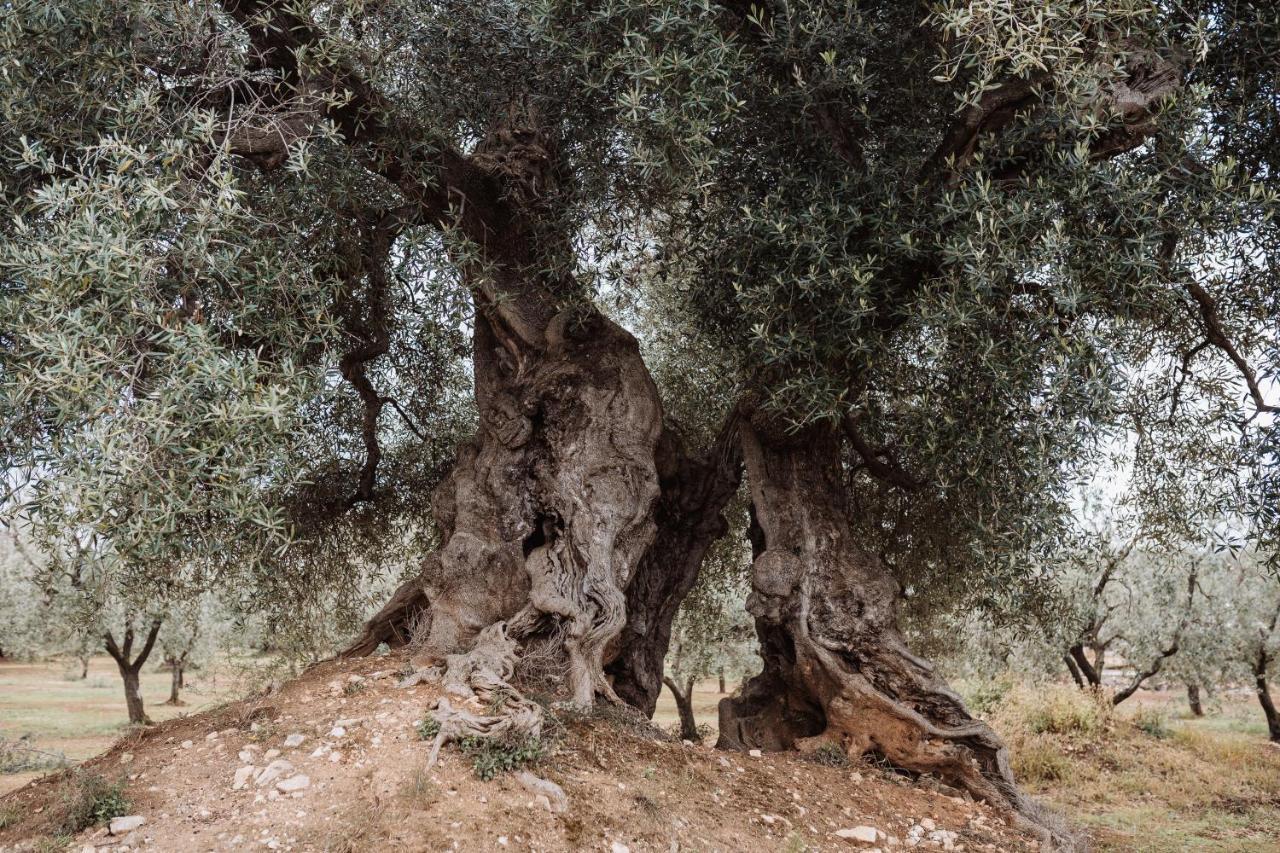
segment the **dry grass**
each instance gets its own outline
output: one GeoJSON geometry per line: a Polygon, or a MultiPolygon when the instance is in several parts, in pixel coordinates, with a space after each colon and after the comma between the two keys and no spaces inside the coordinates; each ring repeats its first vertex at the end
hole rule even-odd
{"type": "Polygon", "coordinates": [[[1032,793],[1091,834],[1099,851],[1143,851],[1147,853],[1194,851],[1275,851],[1280,837],[1280,750],[1271,746],[1253,718],[1261,716],[1251,701],[1224,701],[1217,715],[1199,719],[1172,715],[1168,697],[1149,693],[1113,710],[1105,697],[1097,698],[1066,686],[1039,686],[1034,689],[1015,687],[993,706],[989,719],[1011,744],[1015,773],[1032,793]]]}

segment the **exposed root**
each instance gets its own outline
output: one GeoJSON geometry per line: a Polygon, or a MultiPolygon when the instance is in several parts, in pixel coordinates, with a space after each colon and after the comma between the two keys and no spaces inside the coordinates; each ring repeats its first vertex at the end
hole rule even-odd
{"type": "Polygon", "coordinates": [[[470,653],[448,655],[443,681],[444,695],[428,714],[439,726],[427,765],[428,769],[434,766],[444,744],[468,738],[508,738],[513,736],[533,740],[542,738],[543,708],[523,696],[508,680],[514,675],[516,660],[516,642],[507,636],[505,623],[500,622],[483,629],[470,653]]]}

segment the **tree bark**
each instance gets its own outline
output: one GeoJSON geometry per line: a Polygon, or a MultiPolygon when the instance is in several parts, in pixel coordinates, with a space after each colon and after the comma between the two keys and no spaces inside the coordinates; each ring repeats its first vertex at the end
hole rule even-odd
{"type": "Polygon", "coordinates": [[[1197,683],[1188,682],[1186,686],[1188,701],[1191,712],[1196,717],[1204,717],[1204,712],[1201,697],[1201,692],[1200,687],[1197,683]]]}
{"type": "Polygon", "coordinates": [[[1074,661],[1081,674],[1089,686],[1096,689],[1101,687],[1101,673],[1094,668],[1085,653],[1082,645],[1076,644],[1069,649],[1069,654],[1074,661]]]}
{"type": "Polygon", "coordinates": [[[726,693],[726,686],[725,673],[722,667],[718,672],[718,692],[722,694],[726,693]]]}
{"type": "Polygon", "coordinates": [[[669,689],[672,694],[676,704],[680,722],[680,737],[684,740],[696,742],[700,740],[692,705],[692,693],[694,685],[694,679],[690,678],[683,689],[672,679],[668,677],[663,677],[662,681],[669,689]]]}
{"type": "Polygon", "coordinates": [[[1253,672],[1255,679],[1256,694],[1263,711],[1267,723],[1269,740],[1280,743],[1280,715],[1270,694],[1267,673],[1269,662],[1269,656],[1264,645],[1260,648],[1254,663],[1253,672]]]}
{"type": "Polygon", "coordinates": [[[115,661],[122,677],[129,720],[130,724],[143,725],[150,725],[152,721],[147,717],[140,691],[140,673],[154,646],[161,624],[161,620],[154,620],[151,625],[143,647],[136,657],[131,658],[134,635],[131,619],[126,625],[123,646],[119,646],[110,632],[104,635],[105,649],[115,661]]]}
{"type": "Polygon", "coordinates": [[[170,669],[171,679],[171,687],[169,697],[164,704],[170,706],[181,706],[185,704],[180,698],[180,691],[183,686],[183,678],[185,666],[185,655],[169,657],[165,662],[166,666],[170,669]]]}
{"type": "Polygon", "coordinates": [[[1065,654],[1063,659],[1074,682],[1079,688],[1084,689],[1086,685],[1079,668],[1073,659],[1070,654],[1065,654]]]}
{"type": "Polygon", "coordinates": [[[1057,847],[1070,847],[1070,837],[1019,791],[1014,781],[1005,745],[985,723],[973,718],[928,662],[910,653],[896,625],[899,585],[877,560],[852,540],[840,434],[822,425],[791,436],[759,414],[744,419],[740,432],[757,529],[753,538],[752,590],[746,607],[756,618],[765,670],[720,704],[720,747],[812,750],[831,743],[855,758],[871,754],[916,773],[931,773],[978,798],[1010,808],[1023,825],[1057,847]]]}
{"type": "Polygon", "coordinates": [[[627,619],[608,668],[617,696],[652,717],[663,682],[663,663],[669,647],[672,623],[682,603],[696,582],[701,565],[711,545],[728,530],[723,511],[740,486],[742,468],[736,412],[731,412],[711,446],[700,453],[688,454],[677,430],[668,425],[658,445],[657,466],[661,492],[655,515],[657,534],[641,560],[634,578],[626,589],[627,619]]]}
{"type": "Polygon", "coordinates": [[[86,679],[88,671],[90,659],[88,655],[79,657],[79,661],[81,665],[80,674],[80,680],[86,679]]]}
{"type": "Polygon", "coordinates": [[[541,220],[538,197],[555,189],[560,172],[554,143],[531,112],[514,108],[469,159],[481,173],[456,224],[478,261],[465,264],[475,303],[474,378],[480,430],[459,452],[454,468],[433,496],[433,510],[443,545],[424,559],[420,576],[402,587],[347,652],[368,653],[380,643],[401,644],[415,621],[422,640],[414,661],[421,667],[447,665],[448,656],[468,650],[484,628],[504,622],[509,636],[528,645],[535,642],[562,658],[572,701],[589,706],[597,695],[617,698],[604,673],[605,654],[626,623],[626,589],[655,533],[654,510],[660,489],[654,454],[662,429],[662,407],[634,337],[585,302],[567,270],[572,266],[571,241],[541,220]]]}

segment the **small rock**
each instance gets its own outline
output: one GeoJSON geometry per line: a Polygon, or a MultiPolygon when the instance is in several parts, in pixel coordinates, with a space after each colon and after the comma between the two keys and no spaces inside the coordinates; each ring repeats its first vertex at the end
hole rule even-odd
{"type": "Polygon", "coordinates": [[[619,842],[613,841],[610,848],[611,853],[630,853],[629,847],[619,842]]]}
{"type": "Polygon", "coordinates": [[[763,754],[760,749],[750,749],[748,753],[750,757],[756,758],[760,758],[763,754]]]}
{"type": "Polygon", "coordinates": [[[264,760],[269,761],[273,760],[281,755],[281,750],[273,748],[268,750],[263,756],[264,760]]]}
{"type": "Polygon", "coordinates": [[[329,733],[329,737],[338,738],[344,737],[346,733],[346,729],[341,726],[334,726],[329,733]]]}
{"type": "Polygon", "coordinates": [[[181,744],[181,748],[185,750],[193,748],[193,742],[190,740],[184,740],[181,744]]]}
{"type": "Polygon", "coordinates": [[[309,777],[304,774],[299,774],[276,783],[276,789],[283,793],[291,793],[303,790],[309,787],[310,783],[309,777]]]}
{"type": "Polygon", "coordinates": [[[294,769],[293,765],[288,761],[283,759],[275,759],[256,776],[256,782],[259,787],[264,787],[286,774],[291,773],[294,769]]]}
{"type": "Polygon", "coordinates": [[[233,786],[233,790],[240,790],[246,786],[250,778],[254,773],[256,769],[253,765],[248,765],[238,769],[234,775],[233,786]]]}
{"type": "Polygon", "coordinates": [[[925,830],[931,832],[937,829],[936,823],[930,818],[927,817],[920,820],[919,823],[925,830]]]}
{"type": "Polygon", "coordinates": [[[212,741],[217,740],[219,736],[219,732],[214,731],[208,733],[205,737],[205,741],[212,741]]]}
{"type": "Polygon", "coordinates": [[[844,839],[857,841],[866,844],[874,844],[882,834],[879,830],[874,827],[863,825],[855,827],[837,830],[834,834],[838,837],[844,839]]]}
{"type": "Polygon", "coordinates": [[[295,748],[301,745],[305,740],[305,735],[298,733],[294,733],[287,736],[284,742],[284,746],[287,748],[295,748]]]}
{"type": "Polygon", "coordinates": [[[109,833],[114,836],[123,835],[138,828],[144,824],[147,820],[142,816],[135,815],[133,816],[125,816],[113,818],[110,822],[109,827],[109,833]]]}
{"type": "Polygon", "coordinates": [[[546,798],[548,810],[558,813],[566,812],[568,806],[567,797],[561,786],[549,780],[544,779],[526,771],[521,771],[516,777],[519,784],[531,793],[546,798]]]}
{"type": "Polygon", "coordinates": [[[239,760],[245,763],[252,763],[254,759],[253,752],[246,749],[238,751],[238,756],[239,760]]]}
{"type": "Polygon", "coordinates": [[[349,718],[347,719],[340,719],[335,721],[334,726],[349,729],[358,726],[361,722],[359,718],[349,718]]]}

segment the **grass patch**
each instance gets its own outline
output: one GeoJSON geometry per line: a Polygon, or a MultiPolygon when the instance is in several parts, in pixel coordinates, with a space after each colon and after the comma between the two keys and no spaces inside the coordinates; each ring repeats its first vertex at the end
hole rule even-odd
{"type": "Polygon", "coordinates": [[[438,787],[424,768],[418,767],[411,775],[400,791],[402,798],[413,807],[423,809],[438,799],[438,787]]]}
{"type": "Polygon", "coordinates": [[[32,735],[26,735],[13,742],[0,735],[0,773],[7,774],[45,771],[65,768],[71,763],[63,752],[38,749],[31,745],[32,735]]]}
{"type": "Polygon", "coordinates": [[[1171,737],[1173,733],[1170,727],[1168,718],[1165,713],[1158,709],[1149,707],[1141,707],[1133,716],[1131,720],[1135,727],[1149,736],[1159,739],[1165,739],[1171,737]]]}
{"type": "Polygon", "coordinates": [[[19,810],[15,805],[9,804],[2,804],[0,807],[0,831],[15,825],[19,822],[21,815],[19,810]]]}
{"type": "Polygon", "coordinates": [[[821,745],[807,755],[808,759],[814,763],[827,767],[844,768],[851,766],[851,762],[847,754],[840,746],[830,743],[821,745]]]}
{"type": "Polygon", "coordinates": [[[124,779],[110,781],[100,774],[88,772],[80,772],[73,775],[63,795],[62,817],[57,828],[60,834],[73,835],[87,828],[105,823],[116,817],[127,815],[132,805],[124,793],[124,779]]]}

